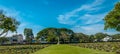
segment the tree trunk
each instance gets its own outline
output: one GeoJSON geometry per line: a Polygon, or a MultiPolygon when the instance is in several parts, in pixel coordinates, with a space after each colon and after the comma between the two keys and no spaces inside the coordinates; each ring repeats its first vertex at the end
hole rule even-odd
{"type": "Polygon", "coordinates": [[[58,36],[58,40],[57,45],[61,44],[60,43],[60,38],[58,36]]]}
{"type": "Polygon", "coordinates": [[[6,31],[2,31],[0,34],[1,37],[5,32],[6,31]]]}
{"type": "Polygon", "coordinates": [[[4,35],[5,37],[8,33],[8,30],[3,30],[0,34],[0,36],[4,35]]]}

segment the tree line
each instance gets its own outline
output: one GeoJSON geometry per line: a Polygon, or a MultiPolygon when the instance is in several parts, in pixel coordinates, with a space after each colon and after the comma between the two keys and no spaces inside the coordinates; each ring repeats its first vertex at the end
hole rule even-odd
{"type": "MultiPolygon", "coordinates": [[[[111,36],[111,35],[106,34],[102,33],[97,33],[93,35],[88,35],[81,33],[74,33],[72,30],[64,28],[49,28],[43,29],[43,30],[38,32],[36,37],[34,38],[33,34],[32,29],[26,28],[25,27],[24,34],[26,37],[27,42],[31,43],[32,42],[32,38],[33,39],[39,40],[39,38],[43,38],[44,39],[48,42],[57,42],[59,45],[59,43],[74,42],[93,42],[93,40],[100,41],[102,41],[100,40],[107,36],[110,36],[115,40],[119,41],[120,34],[116,34],[111,36]]],[[[0,13],[0,34],[1,38],[0,38],[2,41],[3,42],[2,38],[3,39],[7,39],[5,37],[8,33],[9,31],[14,32],[18,33],[17,32],[17,29],[20,24],[20,22],[19,22],[15,19],[13,17],[9,17],[4,14],[4,11],[1,10],[0,13]]],[[[113,9],[113,10],[110,11],[104,18],[104,23],[105,21],[104,25],[105,25],[104,29],[106,30],[111,29],[115,29],[116,31],[120,31],[120,2],[119,2],[117,3],[116,3],[113,9]]]]}
{"type": "Polygon", "coordinates": [[[43,29],[43,30],[38,32],[36,38],[38,40],[40,39],[38,38],[43,38],[48,42],[50,42],[55,43],[53,42],[57,43],[58,41],[58,36],[59,38],[59,42],[62,43],[76,43],[83,42],[81,43],[95,42],[102,42],[105,37],[110,37],[113,39],[111,40],[107,40],[110,41],[120,41],[120,34],[109,35],[106,33],[102,33],[102,32],[94,34],[95,35],[89,35],[82,33],[76,33],[69,29],[65,28],[57,28],[59,29],[55,28],[47,28],[43,29]]]}
{"type": "MultiPolygon", "coordinates": [[[[97,33],[93,35],[89,35],[82,33],[74,33],[72,30],[64,28],[45,28],[47,29],[43,29],[43,30],[38,32],[37,35],[36,39],[38,40],[39,38],[43,38],[48,42],[59,42],[57,43],[62,42],[62,43],[69,42],[94,42],[96,40],[98,42],[99,42],[104,38],[107,36],[108,36],[112,37],[112,41],[119,41],[120,39],[120,34],[110,35],[109,35],[105,33],[97,33]]],[[[104,26],[105,24],[104,29],[106,30],[111,29],[115,29],[116,31],[120,31],[120,2],[119,2],[117,3],[116,3],[113,9],[113,10],[110,11],[104,18],[104,23],[105,21],[104,26]]]]}

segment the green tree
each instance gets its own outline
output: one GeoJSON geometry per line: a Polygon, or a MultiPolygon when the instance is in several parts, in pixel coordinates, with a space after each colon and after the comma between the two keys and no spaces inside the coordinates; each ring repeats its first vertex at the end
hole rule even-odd
{"type": "Polygon", "coordinates": [[[76,33],[75,35],[76,39],[80,42],[89,42],[89,36],[85,34],[81,33],[76,33]]]}
{"type": "Polygon", "coordinates": [[[89,38],[89,42],[94,42],[95,38],[94,39],[94,35],[90,35],[89,38]]]}
{"type": "Polygon", "coordinates": [[[28,43],[32,43],[33,38],[34,40],[34,35],[32,29],[28,28],[25,28],[24,31],[24,36],[26,36],[26,40],[28,43]]]}
{"type": "Polygon", "coordinates": [[[94,36],[94,38],[98,41],[100,41],[107,36],[110,36],[108,34],[100,33],[96,33],[94,36]]]}
{"type": "Polygon", "coordinates": [[[120,41],[120,34],[116,34],[112,35],[113,42],[114,41],[120,41]]]}
{"type": "Polygon", "coordinates": [[[9,31],[13,32],[17,32],[17,29],[20,23],[11,17],[7,17],[4,13],[3,15],[3,11],[0,11],[0,32],[1,30],[0,35],[1,36],[6,36],[9,31]],[[4,35],[4,34],[5,34],[6,35],[4,35]]]}
{"type": "Polygon", "coordinates": [[[63,43],[67,43],[72,42],[72,40],[74,36],[74,32],[72,30],[65,28],[60,28],[58,29],[60,33],[59,32],[60,37],[60,41],[63,43]]]}
{"type": "Polygon", "coordinates": [[[118,2],[115,6],[113,10],[108,13],[105,17],[104,22],[105,20],[105,27],[104,28],[105,30],[110,29],[114,29],[118,31],[120,31],[120,2],[118,2]]]}
{"type": "Polygon", "coordinates": [[[56,42],[57,40],[57,32],[56,34],[57,29],[55,28],[47,28],[43,29],[43,30],[38,32],[37,35],[36,39],[40,40],[38,39],[44,37],[44,40],[45,38],[47,42],[56,42]]]}
{"type": "Polygon", "coordinates": [[[5,37],[0,37],[0,44],[2,44],[8,41],[10,41],[5,37]]]}
{"type": "Polygon", "coordinates": [[[38,39],[43,37],[48,40],[46,41],[48,42],[55,42],[59,44],[61,41],[61,43],[70,42],[73,34],[74,32],[72,30],[64,28],[46,28],[41,31],[37,33],[37,37],[36,38],[38,39]]]}

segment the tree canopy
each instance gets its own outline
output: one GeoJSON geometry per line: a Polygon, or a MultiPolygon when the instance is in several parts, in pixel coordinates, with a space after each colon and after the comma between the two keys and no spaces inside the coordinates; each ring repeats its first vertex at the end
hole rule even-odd
{"type": "Polygon", "coordinates": [[[24,30],[24,34],[26,37],[26,39],[28,43],[32,43],[33,38],[34,40],[34,35],[32,29],[28,28],[25,28],[24,30]]]}
{"type": "Polygon", "coordinates": [[[107,34],[103,33],[99,32],[101,33],[96,33],[94,36],[94,38],[98,41],[100,41],[107,36],[110,36],[107,34]]]}
{"type": "Polygon", "coordinates": [[[118,31],[120,31],[120,2],[118,2],[115,6],[113,10],[108,13],[105,17],[104,22],[105,20],[105,27],[104,28],[105,30],[110,29],[114,29],[118,31]]]}
{"type": "Polygon", "coordinates": [[[75,33],[75,39],[77,39],[77,41],[82,42],[89,42],[89,36],[85,34],[81,33],[75,33]]]}
{"type": "Polygon", "coordinates": [[[20,23],[15,19],[11,17],[9,17],[4,14],[3,15],[3,11],[0,11],[0,32],[1,30],[0,36],[4,35],[6,33],[7,36],[8,31],[15,32],[17,32],[17,29],[20,23]]]}
{"type": "Polygon", "coordinates": [[[46,28],[41,31],[37,33],[37,37],[36,38],[38,39],[42,37],[45,37],[48,42],[57,42],[58,38],[58,36],[60,40],[58,41],[65,42],[70,42],[73,36],[74,32],[72,30],[64,28],[46,28]]]}
{"type": "Polygon", "coordinates": [[[6,37],[0,37],[0,44],[4,44],[2,43],[9,41],[6,37]]]}

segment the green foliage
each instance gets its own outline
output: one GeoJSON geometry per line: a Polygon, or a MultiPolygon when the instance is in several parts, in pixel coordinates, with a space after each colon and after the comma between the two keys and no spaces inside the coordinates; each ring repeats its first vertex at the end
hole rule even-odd
{"type": "Polygon", "coordinates": [[[24,30],[24,34],[26,37],[26,39],[28,43],[32,43],[32,41],[34,37],[32,29],[29,28],[25,28],[24,30]]]}
{"type": "Polygon", "coordinates": [[[57,40],[57,39],[56,35],[50,35],[47,37],[47,41],[50,42],[56,42],[57,40]]]}
{"type": "Polygon", "coordinates": [[[110,29],[114,29],[118,31],[120,31],[120,2],[118,2],[115,6],[113,10],[108,13],[105,17],[104,22],[105,20],[105,28],[104,26],[105,30],[106,30],[110,28],[110,29]]]}
{"type": "Polygon", "coordinates": [[[70,38],[72,38],[72,36],[74,33],[72,30],[69,29],[66,29],[66,28],[60,28],[60,29],[57,29],[57,28],[47,28],[42,30],[43,30],[37,33],[37,36],[36,39],[42,38],[41,37],[45,37],[45,39],[47,39],[48,42],[58,42],[58,41],[61,41],[61,42],[70,42],[70,38]],[[59,38],[60,40],[57,39],[59,38]],[[53,41],[54,40],[54,41],[53,41]],[[57,41],[58,40],[58,41],[57,41]]]}
{"type": "Polygon", "coordinates": [[[10,41],[5,37],[0,37],[0,43],[2,44],[8,41],[10,41]]]}
{"type": "Polygon", "coordinates": [[[95,39],[97,39],[97,41],[102,41],[100,40],[106,37],[106,36],[110,36],[108,34],[100,33],[96,33],[94,36],[95,39]]]}
{"type": "Polygon", "coordinates": [[[111,41],[120,41],[120,34],[116,34],[112,35],[113,40],[111,41]]]}
{"type": "Polygon", "coordinates": [[[74,32],[72,30],[64,28],[59,28],[61,29],[58,29],[60,33],[57,35],[60,35],[60,40],[63,42],[72,42],[72,40],[74,36],[74,32]]]}
{"type": "Polygon", "coordinates": [[[89,38],[89,42],[94,42],[95,38],[94,39],[94,35],[90,35],[89,38]]]}
{"type": "Polygon", "coordinates": [[[45,37],[45,40],[46,38],[48,42],[52,42],[50,41],[54,42],[56,42],[52,40],[56,40],[57,34],[55,34],[57,30],[56,28],[47,28],[45,29],[44,29],[41,31],[37,33],[37,35],[36,39],[39,39],[41,37],[45,37]]]}
{"type": "Polygon", "coordinates": [[[8,31],[16,32],[15,31],[17,32],[17,30],[16,30],[18,27],[20,23],[11,17],[8,17],[3,14],[4,13],[0,11],[0,32],[1,30],[0,36],[1,36],[6,33],[6,35],[8,31]]]}
{"type": "Polygon", "coordinates": [[[89,36],[85,34],[81,33],[75,33],[75,39],[79,39],[76,41],[83,42],[89,42],[89,36]]]}

